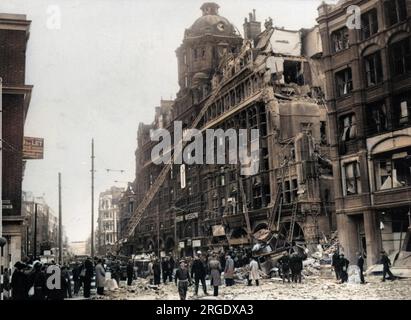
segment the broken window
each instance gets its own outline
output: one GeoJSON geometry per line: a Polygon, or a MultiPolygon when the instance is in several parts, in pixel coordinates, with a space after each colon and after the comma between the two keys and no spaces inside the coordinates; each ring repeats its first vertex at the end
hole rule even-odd
{"type": "Polygon", "coordinates": [[[321,121],[320,124],[320,144],[322,145],[326,145],[327,143],[326,125],[326,121],[321,121]]]}
{"type": "Polygon", "coordinates": [[[367,81],[367,87],[372,86],[382,82],[382,68],[381,57],[380,52],[376,52],[365,57],[364,58],[366,77],[367,81]]]}
{"type": "Polygon", "coordinates": [[[411,95],[410,93],[407,93],[394,97],[393,102],[393,108],[394,126],[397,127],[407,126],[411,124],[411,95]]]}
{"type": "Polygon", "coordinates": [[[298,183],[297,179],[292,179],[291,186],[291,193],[292,199],[293,201],[297,201],[298,195],[298,183]]]}
{"type": "Polygon", "coordinates": [[[349,195],[362,193],[361,192],[360,175],[360,171],[359,164],[356,160],[352,162],[347,163],[343,166],[345,173],[344,177],[345,179],[345,195],[349,195]]]}
{"type": "Polygon", "coordinates": [[[340,71],[335,74],[337,97],[341,97],[351,92],[353,88],[352,87],[352,75],[351,68],[347,68],[345,69],[340,71]]]}
{"type": "Polygon", "coordinates": [[[287,203],[291,203],[291,190],[290,181],[286,180],[288,181],[285,181],[284,186],[284,202],[287,203]]]}
{"type": "Polygon", "coordinates": [[[301,122],[300,124],[300,128],[301,132],[306,133],[310,135],[312,135],[312,123],[310,122],[301,122]]]}
{"type": "Polygon", "coordinates": [[[406,0],[389,0],[384,2],[384,12],[385,10],[386,23],[388,27],[393,25],[399,22],[406,20],[407,16],[406,0]]]}
{"type": "Polygon", "coordinates": [[[348,141],[355,139],[357,134],[356,125],[356,119],[355,114],[350,114],[340,118],[340,123],[341,141],[345,142],[348,141]]]}
{"type": "Polygon", "coordinates": [[[410,157],[411,151],[410,150],[401,152],[397,151],[395,153],[391,153],[375,160],[374,164],[375,170],[376,182],[376,186],[377,190],[382,190],[395,188],[399,187],[410,186],[411,184],[411,155],[410,157]]]}
{"type": "Polygon", "coordinates": [[[376,8],[371,10],[361,15],[361,26],[362,38],[363,40],[367,39],[374,34],[378,32],[378,25],[377,12],[376,8]]]}
{"type": "Polygon", "coordinates": [[[387,119],[387,113],[386,106],[383,100],[379,102],[375,103],[367,106],[366,111],[368,125],[368,129],[367,130],[369,134],[373,134],[382,132],[387,130],[388,126],[387,119]]]}
{"type": "Polygon", "coordinates": [[[391,45],[389,50],[391,59],[391,71],[393,76],[396,76],[411,72],[411,52],[410,37],[405,39],[397,42],[391,45]]]}
{"type": "Polygon", "coordinates": [[[331,36],[332,44],[334,52],[335,53],[345,49],[348,49],[349,45],[348,29],[349,28],[345,27],[340,29],[333,32],[332,32],[331,36]]]}
{"type": "Polygon", "coordinates": [[[283,70],[285,83],[289,84],[290,83],[295,83],[299,85],[303,85],[304,84],[304,80],[301,65],[302,65],[300,61],[295,61],[285,60],[283,65],[284,67],[284,72],[283,70]]]}

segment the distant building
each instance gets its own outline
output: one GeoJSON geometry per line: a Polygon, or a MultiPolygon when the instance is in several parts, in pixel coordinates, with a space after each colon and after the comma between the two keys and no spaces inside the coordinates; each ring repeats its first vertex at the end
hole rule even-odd
{"type": "Polygon", "coordinates": [[[98,219],[97,238],[97,254],[103,255],[115,251],[113,247],[118,240],[119,228],[119,202],[124,191],[124,188],[113,187],[108,190],[104,192],[100,193],[99,198],[98,219]]]}
{"type": "MultiPolygon", "coordinates": [[[[52,209],[46,202],[44,197],[35,197],[32,193],[23,191],[22,211],[22,215],[24,218],[22,240],[22,250],[23,256],[33,257],[35,252],[37,256],[43,255],[45,250],[46,251],[52,250],[53,254],[57,254],[57,248],[59,247],[58,230],[59,224],[57,216],[52,209]],[[35,208],[37,204],[37,232],[36,239],[34,239],[34,228],[35,224],[34,220],[35,216],[35,208]]],[[[63,226],[63,250],[67,249],[67,239],[63,226]]]]}
{"type": "Polygon", "coordinates": [[[72,241],[74,242],[70,242],[68,246],[70,254],[77,256],[86,255],[87,255],[90,253],[90,249],[91,248],[87,247],[87,241],[72,241]]]}
{"type": "Polygon", "coordinates": [[[23,148],[24,126],[30,102],[32,86],[25,84],[26,56],[26,51],[31,21],[27,20],[25,15],[5,14],[0,14],[0,75],[3,87],[2,96],[2,113],[3,121],[2,125],[3,153],[2,187],[3,211],[3,235],[6,239],[5,253],[6,265],[12,265],[21,259],[22,235],[22,226],[24,218],[21,211],[22,197],[22,182],[24,169],[23,148]]]}

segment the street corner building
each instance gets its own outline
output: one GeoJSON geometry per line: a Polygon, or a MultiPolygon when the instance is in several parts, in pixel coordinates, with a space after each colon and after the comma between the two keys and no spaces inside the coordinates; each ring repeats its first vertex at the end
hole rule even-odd
{"type": "Polygon", "coordinates": [[[25,165],[25,160],[23,154],[24,125],[30,102],[32,86],[25,83],[26,56],[27,42],[29,38],[29,30],[31,21],[27,20],[25,15],[6,14],[0,13],[0,76],[2,80],[2,153],[2,224],[3,228],[2,235],[7,241],[4,250],[4,255],[6,266],[12,265],[21,259],[22,237],[22,227],[24,219],[22,215],[22,182],[25,165]]]}
{"type": "Polygon", "coordinates": [[[327,116],[326,87],[322,56],[323,51],[319,28],[292,30],[274,27],[271,17],[263,23],[258,21],[255,10],[244,21],[244,39],[229,20],[219,15],[217,3],[206,3],[201,7],[202,15],[184,33],[182,44],[177,49],[179,91],[175,100],[161,100],[160,106],[155,108],[155,118],[152,124],[140,124],[137,135],[138,147],[136,151],[136,178],[133,184],[136,207],[134,215],[139,222],[123,234],[121,251],[127,255],[153,251],[158,255],[173,253],[177,256],[190,256],[198,250],[237,248],[241,250],[251,250],[255,243],[260,242],[267,244],[271,234],[277,240],[273,247],[261,246],[262,253],[285,248],[284,243],[302,244],[312,250],[325,238],[329,238],[337,228],[334,204],[334,189],[330,137],[331,130],[327,116]],[[182,121],[183,130],[195,127],[203,132],[207,129],[246,129],[249,133],[253,128],[259,131],[259,148],[251,158],[258,159],[258,173],[250,175],[240,175],[239,164],[199,164],[171,164],[166,174],[163,165],[154,164],[150,154],[156,142],[150,140],[150,130],[163,128],[173,132],[175,121],[182,121]],[[146,198],[155,192],[151,201],[146,198]]]}

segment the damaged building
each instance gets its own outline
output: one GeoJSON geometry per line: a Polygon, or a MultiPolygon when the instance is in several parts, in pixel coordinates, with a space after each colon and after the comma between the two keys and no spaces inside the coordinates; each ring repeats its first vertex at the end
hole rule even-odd
{"type": "Polygon", "coordinates": [[[340,1],[335,5],[323,4],[318,8],[319,14],[318,20],[323,47],[323,62],[325,66],[326,88],[326,100],[330,116],[331,138],[337,223],[341,248],[352,263],[356,263],[356,252],[365,252],[369,266],[378,262],[381,249],[394,256],[406,250],[410,259],[410,243],[405,231],[410,227],[411,145],[411,77],[411,45],[410,28],[411,0],[371,0],[369,1],[340,1]],[[357,5],[360,9],[361,29],[347,28],[347,7],[351,5],[357,5]]]}
{"type": "MultiPolygon", "coordinates": [[[[124,254],[154,252],[159,255],[172,252],[178,256],[189,256],[198,250],[219,249],[233,247],[250,248],[259,242],[257,235],[265,230],[293,243],[302,242],[309,247],[319,243],[336,229],[332,170],[330,138],[324,94],[326,90],[322,67],[322,46],[318,27],[295,31],[274,27],[271,18],[265,21],[263,30],[254,10],[244,22],[244,39],[228,20],[218,14],[219,5],[206,2],[201,8],[203,15],[185,32],[183,42],[177,50],[179,91],[174,101],[162,101],[155,111],[155,119],[152,124],[140,124],[137,137],[135,194],[137,204],[141,203],[160,175],[164,166],[154,164],[150,153],[157,142],[150,139],[150,129],[164,128],[173,133],[175,121],[182,121],[184,129],[192,128],[196,118],[206,105],[204,114],[196,127],[204,132],[207,129],[259,129],[259,149],[250,156],[258,161],[258,173],[251,175],[240,175],[240,165],[228,164],[172,164],[166,178],[143,212],[142,217],[132,235],[123,239],[122,250],[124,254]]],[[[230,144],[229,139],[215,143],[230,144]]],[[[252,143],[249,133],[247,142],[252,143]]]]}

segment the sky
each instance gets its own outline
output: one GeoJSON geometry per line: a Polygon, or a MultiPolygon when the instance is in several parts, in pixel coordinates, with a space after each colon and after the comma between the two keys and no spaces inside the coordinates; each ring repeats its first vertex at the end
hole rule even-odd
{"type": "MultiPolygon", "coordinates": [[[[182,42],[185,29],[190,27],[201,14],[200,6],[206,1],[192,0],[0,0],[0,12],[26,14],[28,19],[32,21],[26,59],[26,84],[34,85],[31,101],[25,127],[25,136],[41,137],[45,139],[44,160],[28,160],[23,181],[23,190],[32,192],[36,196],[43,196],[56,213],[58,206],[58,172],[62,172],[62,207],[63,221],[69,241],[82,241],[89,237],[91,228],[91,138],[95,139],[95,219],[97,219],[98,194],[113,186],[125,187],[127,181],[133,181],[135,174],[135,157],[137,130],[139,122],[150,123],[154,120],[154,108],[159,105],[161,98],[166,99],[174,98],[178,90],[176,50],[182,42]],[[124,170],[124,173],[106,171],[106,169],[124,170]]],[[[316,24],[317,9],[321,0],[215,0],[220,6],[219,13],[235,25],[242,35],[244,18],[255,8],[257,19],[263,23],[270,16],[275,26],[291,29],[310,28],[316,24]]]]}

